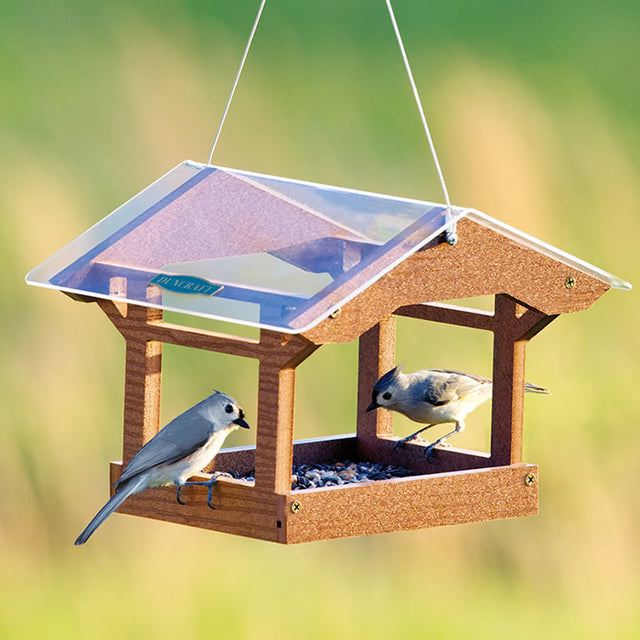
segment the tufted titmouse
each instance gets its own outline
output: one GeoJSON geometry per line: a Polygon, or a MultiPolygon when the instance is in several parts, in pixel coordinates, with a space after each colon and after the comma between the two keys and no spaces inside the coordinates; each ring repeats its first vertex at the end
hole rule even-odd
{"type": "Polygon", "coordinates": [[[75,545],[83,545],[102,522],[130,496],[150,488],[173,484],[177,485],[176,499],[181,505],[180,494],[181,488],[186,485],[209,485],[208,504],[212,509],[211,498],[215,476],[207,482],[186,482],[190,476],[200,471],[211,462],[221,447],[228,434],[240,427],[249,428],[242,409],[233,398],[215,390],[212,394],[172,420],[139,450],[130,461],[115,484],[115,493],[97,514],[75,541],[75,545]]]}
{"type": "MultiPolygon", "coordinates": [[[[372,401],[365,411],[371,411],[381,407],[402,413],[413,421],[428,424],[409,436],[397,441],[393,448],[401,447],[407,442],[415,438],[423,431],[438,424],[454,423],[456,428],[427,446],[425,452],[428,459],[434,447],[443,443],[451,436],[465,429],[464,420],[469,413],[491,397],[493,382],[489,379],[462,372],[446,370],[422,370],[407,374],[401,373],[401,364],[385,374],[375,383],[372,395],[372,401]]],[[[525,382],[525,391],[544,394],[550,393],[547,389],[525,382]]]]}

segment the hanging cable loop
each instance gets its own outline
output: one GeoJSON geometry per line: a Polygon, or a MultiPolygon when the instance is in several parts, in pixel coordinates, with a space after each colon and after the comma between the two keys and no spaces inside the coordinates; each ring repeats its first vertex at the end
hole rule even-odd
{"type": "Polygon", "coordinates": [[[447,228],[445,233],[446,241],[451,245],[457,243],[456,224],[453,220],[453,213],[447,188],[442,170],[437,155],[434,143],[427,122],[417,88],[411,69],[403,42],[391,3],[391,0],[386,0],[387,7],[408,77],[430,149],[438,176],[445,201],[447,206],[446,215],[447,228]]]}
{"type": "MultiPolygon", "coordinates": [[[[457,242],[456,228],[449,196],[444,177],[424,112],[417,88],[390,0],[386,0],[386,4],[412,90],[438,176],[446,204],[446,212],[445,216],[446,228],[445,236],[448,243],[452,245],[457,242]]],[[[240,77],[265,6],[267,0],[261,0],[259,8],[246,45],[222,116],[209,154],[207,164],[210,165],[224,124],[239,81],[240,77]]]]}

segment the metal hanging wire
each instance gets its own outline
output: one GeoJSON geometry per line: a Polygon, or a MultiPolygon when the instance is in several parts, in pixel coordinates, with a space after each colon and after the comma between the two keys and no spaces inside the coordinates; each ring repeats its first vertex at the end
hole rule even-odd
{"type": "Polygon", "coordinates": [[[438,159],[434,143],[427,122],[417,88],[402,39],[391,3],[391,0],[386,0],[386,4],[402,57],[417,107],[423,126],[440,183],[443,194],[447,207],[447,222],[450,222],[445,233],[447,242],[451,245],[457,243],[456,224],[453,220],[451,204],[443,173],[438,159]]]}
{"type": "Polygon", "coordinates": [[[220,122],[210,151],[207,164],[210,165],[217,144],[236,89],[250,48],[256,31],[266,2],[266,0],[262,0],[252,28],[237,72],[220,122]]]}
{"type": "MultiPolygon", "coordinates": [[[[444,177],[437,155],[435,147],[425,115],[404,45],[390,0],[385,0],[388,11],[417,107],[437,173],[447,208],[446,213],[446,219],[447,225],[445,235],[447,242],[452,245],[457,242],[456,225],[454,219],[448,191],[444,177]]],[[[245,48],[222,116],[209,154],[207,164],[210,165],[241,75],[267,0],[261,0],[260,5],[245,48]]]]}

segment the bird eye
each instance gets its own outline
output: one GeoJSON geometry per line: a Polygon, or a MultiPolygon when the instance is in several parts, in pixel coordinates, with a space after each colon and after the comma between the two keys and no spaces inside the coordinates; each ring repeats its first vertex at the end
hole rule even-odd
{"type": "Polygon", "coordinates": [[[228,413],[232,413],[233,411],[233,407],[231,404],[227,404],[225,407],[225,412],[228,413]]]}
{"type": "Polygon", "coordinates": [[[383,398],[386,400],[390,399],[392,395],[390,392],[386,392],[383,394],[383,398]]]}

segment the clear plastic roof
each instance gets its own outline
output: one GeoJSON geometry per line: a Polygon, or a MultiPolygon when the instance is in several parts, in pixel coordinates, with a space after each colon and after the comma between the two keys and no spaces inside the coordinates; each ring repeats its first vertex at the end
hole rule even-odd
{"type": "Polygon", "coordinates": [[[471,210],[455,207],[448,213],[445,205],[375,194],[195,163],[187,160],[156,181],[29,273],[27,283],[88,296],[111,299],[297,334],[311,328],[471,210]]]}
{"type": "Polygon", "coordinates": [[[26,275],[28,283],[96,297],[112,299],[292,333],[303,332],[318,323],[464,214],[464,209],[454,208],[449,218],[444,205],[356,191],[189,162],[180,164],[26,275]]]}

